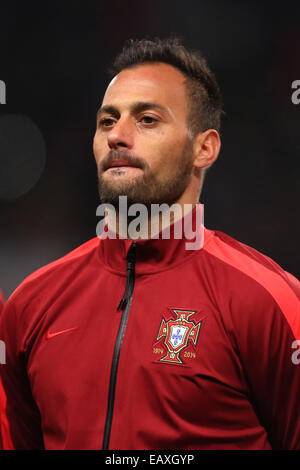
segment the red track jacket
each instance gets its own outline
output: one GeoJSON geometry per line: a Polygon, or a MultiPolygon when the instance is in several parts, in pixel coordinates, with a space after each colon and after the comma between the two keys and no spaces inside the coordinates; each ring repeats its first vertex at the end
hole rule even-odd
{"type": "Polygon", "coordinates": [[[4,299],[1,289],[0,292],[0,315],[1,313],[1,312],[4,306],[4,299]]]}
{"type": "Polygon", "coordinates": [[[131,241],[119,239],[91,240],[69,254],[29,276],[8,300],[0,321],[0,339],[6,343],[6,364],[1,364],[1,429],[4,449],[300,449],[300,356],[296,341],[300,339],[299,282],[266,256],[222,233],[205,229],[203,247],[198,250],[185,250],[185,239],[131,241]]]}

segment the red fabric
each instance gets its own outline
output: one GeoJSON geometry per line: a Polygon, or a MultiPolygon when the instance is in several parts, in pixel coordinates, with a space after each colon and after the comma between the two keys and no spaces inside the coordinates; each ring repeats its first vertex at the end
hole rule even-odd
{"type": "Polygon", "coordinates": [[[4,298],[2,293],[0,289],[0,315],[2,311],[4,306],[4,298]]]}
{"type": "MultiPolygon", "coordinates": [[[[285,273],[274,261],[222,233],[205,230],[205,242],[202,249],[193,251],[184,250],[185,240],[150,240],[137,242],[136,278],[130,311],[119,360],[110,443],[109,449],[300,449],[300,366],[291,361],[293,340],[300,339],[299,322],[299,282],[285,273]],[[167,337],[180,309],[189,315],[189,333],[194,332],[175,359],[168,356],[167,337]]],[[[96,238],[66,256],[31,275],[22,283],[8,301],[0,320],[0,337],[7,345],[7,365],[1,365],[2,382],[7,398],[6,410],[13,446],[18,449],[101,449],[107,408],[108,390],[113,352],[122,313],[117,307],[124,291],[126,275],[126,256],[130,243],[125,240],[100,240],[96,238]]],[[[173,346],[182,334],[183,323],[173,330],[173,346]]]]}
{"type": "Polygon", "coordinates": [[[6,414],[6,403],[7,401],[5,392],[2,384],[1,377],[0,379],[0,419],[1,441],[1,448],[5,449],[6,450],[14,450],[14,446],[11,438],[10,429],[6,414]]]}

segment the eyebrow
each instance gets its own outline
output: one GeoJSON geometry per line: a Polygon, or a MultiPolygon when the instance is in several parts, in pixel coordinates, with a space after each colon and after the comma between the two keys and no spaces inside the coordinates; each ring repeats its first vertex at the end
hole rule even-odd
{"type": "MultiPolygon", "coordinates": [[[[131,112],[136,113],[138,113],[144,111],[148,109],[157,109],[164,112],[165,113],[170,114],[167,108],[157,103],[153,102],[134,102],[130,107],[131,112]]],[[[101,114],[109,114],[117,118],[121,117],[120,116],[120,112],[115,106],[111,105],[105,105],[101,107],[100,108],[97,113],[97,120],[101,114]]]]}

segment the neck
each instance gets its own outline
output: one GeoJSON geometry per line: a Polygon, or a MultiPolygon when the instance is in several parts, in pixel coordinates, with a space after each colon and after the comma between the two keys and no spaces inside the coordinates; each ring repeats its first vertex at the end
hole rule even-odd
{"type": "Polygon", "coordinates": [[[118,210],[107,209],[105,215],[105,222],[110,230],[117,234],[122,238],[134,240],[144,239],[159,238],[159,233],[166,229],[185,216],[197,205],[197,201],[186,201],[185,198],[181,198],[170,206],[166,204],[152,204],[149,211],[146,206],[142,204],[136,204],[134,212],[131,208],[127,209],[126,198],[121,196],[118,210]]]}

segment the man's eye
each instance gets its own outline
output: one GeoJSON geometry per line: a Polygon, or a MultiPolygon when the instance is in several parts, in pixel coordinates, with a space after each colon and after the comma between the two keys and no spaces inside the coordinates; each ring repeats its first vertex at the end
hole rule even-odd
{"type": "Polygon", "coordinates": [[[158,119],[153,118],[155,117],[149,116],[143,116],[141,119],[142,122],[146,124],[152,124],[158,121],[156,120],[158,119]]]}
{"type": "Polygon", "coordinates": [[[111,118],[102,118],[104,119],[100,119],[99,124],[102,127],[109,127],[113,125],[115,121],[111,118]]]}

